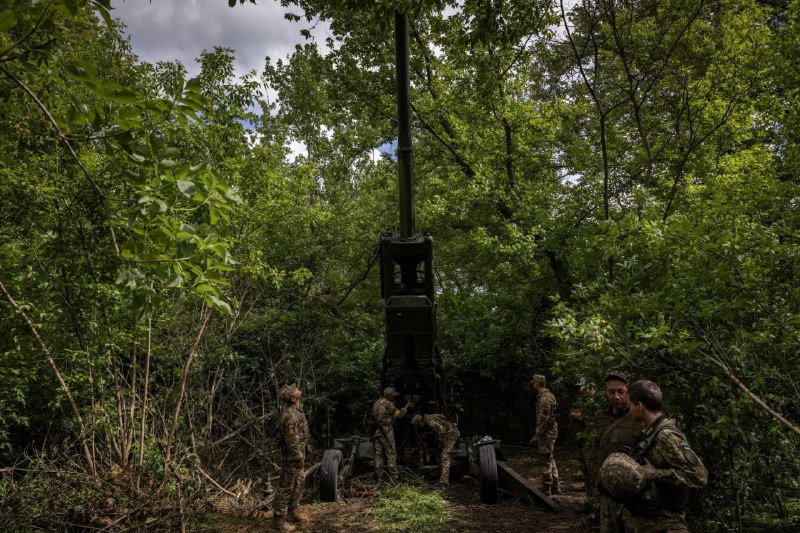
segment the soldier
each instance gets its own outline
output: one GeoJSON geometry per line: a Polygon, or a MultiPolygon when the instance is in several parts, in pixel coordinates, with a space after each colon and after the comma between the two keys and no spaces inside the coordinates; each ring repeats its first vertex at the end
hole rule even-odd
{"type": "Polygon", "coordinates": [[[460,433],[455,423],[451,421],[443,414],[418,415],[413,416],[411,422],[420,433],[427,430],[432,430],[435,434],[439,443],[442,447],[440,459],[440,476],[437,485],[443,487],[449,486],[449,475],[451,460],[451,455],[460,437],[460,433]]]}
{"type": "Polygon", "coordinates": [[[304,464],[309,435],[308,425],[300,401],[301,391],[295,384],[283,386],[279,392],[279,399],[285,406],[280,416],[279,427],[283,457],[283,467],[277,491],[273,505],[273,515],[276,528],[281,531],[294,531],[295,527],[286,521],[303,524],[309,521],[300,515],[297,510],[304,488],[304,464]]]}
{"type": "Polygon", "coordinates": [[[598,500],[600,529],[601,533],[621,533],[625,532],[624,515],[624,506],[614,499],[600,484],[599,475],[600,468],[608,456],[624,447],[632,447],[637,441],[646,424],[633,418],[630,412],[628,393],[629,375],[622,371],[613,368],[605,373],[605,393],[608,403],[607,407],[597,412],[593,420],[593,426],[596,432],[594,443],[592,464],[589,471],[591,484],[598,500]]]}
{"type": "Polygon", "coordinates": [[[397,462],[394,432],[394,422],[396,418],[401,418],[406,415],[407,409],[415,406],[414,402],[408,401],[403,409],[398,409],[394,403],[398,393],[393,387],[387,387],[383,392],[383,397],[374,402],[372,411],[374,419],[378,426],[374,434],[375,470],[379,480],[386,470],[391,481],[396,482],[398,478],[397,462]]]}
{"type": "Polygon", "coordinates": [[[542,465],[542,491],[548,496],[555,494],[561,494],[557,468],[553,453],[554,447],[558,432],[556,417],[557,403],[555,397],[546,387],[546,377],[538,374],[533,376],[531,384],[538,395],[536,403],[536,428],[535,435],[530,439],[530,443],[536,445],[542,465]]]}
{"type": "Polygon", "coordinates": [[[689,500],[690,490],[704,487],[707,482],[707,471],[699,458],[691,448],[686,438],[662,412],[663,406],[662,392],[656,384],[650,381],[637,381],[630,386],[629,392],[631,416],[646,426],[633,450],[633,457],[639,457],[647,480],[647,489],[625,504],[625,516],[626,526],[635,533],[663,531],[689,533],[685,517],[685,510],[689,500]]]}

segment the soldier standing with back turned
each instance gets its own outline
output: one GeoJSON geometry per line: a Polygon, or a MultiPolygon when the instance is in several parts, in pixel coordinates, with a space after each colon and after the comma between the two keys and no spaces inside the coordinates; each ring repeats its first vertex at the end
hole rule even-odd
{"type": "Polygon", "coordinates": [[[415,406],[414,402],[408,401],[402,409],[398,409],[394,403],[398,393],[394,387],[387,387],[383,392],[383,397],[374,402],[372,411],[374,419],[378,426],[374,434],[375,469],[378,479],[382,478],[385,469],[388,473],[389,479],[393,482],[397,481],[398,477],[396,447],[394,432],[394,422],[396,418],[402,418],[407,412],[407,408],[415,406]]]}
{"type": "Polygon", "coordinates": [[[555,443],[558,433],[558,428],[556,419],[557,413],[557,403],[553,393],[546,388],[546,377],[538,374],[533,376],[531,384],[538,395],[536,403],[536,428],[535,435],[530,439],[530,443],[536,445],[542,466],[542,491],[546,495],[561,494],[557,468],[553,453],[555,443]]]}
{"type": "Polygon", "coordinates": [[[685,511],[690,497],[690,490],[702,488],[707,482],[707,470],[690,446],[684,434],[663,413],[663,399],[661,389],[652,381],[637,381],[630,386],[629,393],[631,416],[646,425],[634,450],[640,452],[643,458],[642,467],[648,483],[647,491],[655,496],[649,501],[643,502],[643,497],[626,502],[625,517],[626,527],[635,533],[663,532],[678,533],[688,533],[685,511]]]}
{"type": "Polygon", "coordinates": [[[309,428],[300,402],[301,390],[295,385],[286,385],[279,391],[279,400],[285,406],[280,416],[279,423],[280,436],[284,462],[278,487],[273,506],[273,514],[276,529],[280,531],[294,531],[295,527],[286,521],[303,524],[309,521],[300,515],[297,510],[304,488],[304,464],[309,435],[309,428]]]}

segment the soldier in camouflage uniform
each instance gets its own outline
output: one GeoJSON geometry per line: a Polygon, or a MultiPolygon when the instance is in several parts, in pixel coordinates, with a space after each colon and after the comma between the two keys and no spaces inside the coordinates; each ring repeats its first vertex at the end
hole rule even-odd
{"type": "Polygon", "coordinates": [[[558,433],[558,428],[556,418],[557,403],[555,397],[546,387],[546,377],[538,374],[533,376],[531,384],[538,395],[536,403],[536,432],[529,442],[536,445],[542,464],[542,491],[548,496],[561,493],[557,468],[553,453],[555,443],[558,433]]]}
{"type": "Polygon", "coordinates": [[[286,521],[304,524],[308,520],[301,516],[297,511],[304,487],[304,464],[309,435],[309,428],[300,402],[301,390],[294,385],[286,385],[279,391],[279,399],[285,406],[280,416],[279,423],[280,436],[284,462],[279,483],[273,505],[273,514],[276,528],[281,531],[295,531],[294,527],[286,521]]]}
{"type": "Polygon", "coordinates": [[[375,468],[376,474],[380,480],[386,470],[391,481],[397,481],[398,477],[396,447],[394,432],[394,422],[396,418],[401,418],[406,415],[407,409],[415,406],[414,402],[408,401],[403,409],[398,409],[394,403],[398,393],[393,387],[387,387],[383,392],[383,397],[374,402],[372,411],[373,417],[378,426],[374,434],[375,468]]]}
{"type": "Polygon", "coordinates": [[[599,521],[601,533],[623,533],[627,530],[624,521],[624,506],[615,500],[607,491],[602,489],[599,479],[600,468],[607,457],[625,447],[632,447],[638,440],[641,432],[645,426],[643,422],[635,420],[631,415],[628,394],[629,376],[624,372],[615,369],[605,372],[605,390],[608,406],[597,413],[594,417],[592,424],[596,432],[593,451],[592,465],[590,469],[590,482],[597,497],[599,506],[599,521]]]}
{"type": "Polygon", "coordinates": [[[690,490],[704,487],[707,482],[707,471],[699,458],[691,448],[686,438],[662,412],[663,401],[661,391],[655,383],[648,381],[637,381],[630,386],[629,393],[632,416],[647,426],[641,435],[641,442],[650,443],[643,455],[643,466],[647,480],[656,490],[654,504],[642,505],[643,498],[626,503],[625,514],[626,526],[635,533],[668,531],[674,533],[682,532],[689,533],[685,517],[685,510],[689,500],[690,490]]]}
{"type": "Polygon", "coordinates": [[[439,443],[442,447],[440,459],[440,477],[437,485],[444,486],[449,485],[449,476],[451,461],[451,455],[460,437],[460,433],[455,423],[451,422],[444,414],[430,414],[426,415],[415,415],[412,419],[412,424],[416,427],[419,432],[424,432],[429,430],[434,432],[439,443]]]}

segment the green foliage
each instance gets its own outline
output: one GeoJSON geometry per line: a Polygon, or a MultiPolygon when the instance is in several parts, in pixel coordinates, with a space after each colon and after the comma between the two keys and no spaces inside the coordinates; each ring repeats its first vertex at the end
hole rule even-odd
{"type": "Polygon", "coordinates": [[[440,494],[412,486],[402,486],[382,491],[374,511],[373,518],[377,523],[376,531],[406,531],[435,532],[447,530],[446,524],[451,516],[451,511],[447,508],[447,503],[440,494]]]}
{"type": "MultiPolygon", "coordinates": [[[[210,465],[255,479],[275,470],[275,394],[282,383],[299,382],[317,443],[359,430],[377,391],[384,326],[374,250],[379,231],[397,225],[397,179],[392,154],[374,154],[396,138],[392,22],[395,9],[409,13],[417,228],[430,230],[436,238],[438,337],[461,416],[462,433],[483,432],[511,441],[530,436],[528,377],[533,370],[547,373],[565,409],[577,381],[599,382],[606,367],[620,366],[663,386],[669,415],[676,418],[713,473],[701,503],[718,511],[698,517],[698,526],[722,529],[792,528],[798,475],[797,440],[726,376],[726,370],[793,425],[798,421],[798,227],[798,7],[756,2],[579,3],[564,14],[570,31],[557,30],[558,16],[549,2],[380,2],[365,11],[348,2],[283,1],[311,20],[329,19],[332,36],[323,44],[308,38],[289,57],[268,59],[263,75],[234,76],[234,51],[219,47],[200,54],[201,76],[187,81],[182,64],[141,64],[108,16],[106,1],[3,2],[0,21],[0,278],[41,335],[81,412],[102,464],[164,484],[166,497],[200,498],[195,465],[210,465]],[[173,470],[165,469],[166,434],[174,429],[173,470]],[[209,307],[217,310],[200,339],[198,320],[209,307]],[[187,380],[176,427],[169,427],[178,406],[178,384],[187,380]],[[304,146],[293,160],[288,146],[304,146]]],[[[29,447],[82,435],[28,325],[5,303],[0,316],[0,462],[13,465],[29,447]]],[[[3,492],[31,507],[26,523],[35,528],[51,508],[70,509],[48,524],[103,525],[89,510],[103,497],[75,481],[29,475],[22,493],[4,481],[3,492]],[[76,490],[72,501],[55,500],[58,490],[76,490]]],[[[386,491],[375,519],[386,528],[443,530],[449,514],[440,497],[411,487],[386,491]]],[[[155,516],[139,516],[130,524],[146,524],[155,516]]]]}

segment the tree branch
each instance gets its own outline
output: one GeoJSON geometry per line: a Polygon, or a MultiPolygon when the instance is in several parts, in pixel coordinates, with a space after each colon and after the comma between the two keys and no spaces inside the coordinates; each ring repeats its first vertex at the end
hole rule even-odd
{"type": "Polygon", "coordinates": [[[70,405],[79,429],[79,437],[83,451],[85,457],[92,475],[96,477],[96,470],[94,458],[89,448],[86,438],[86,429],[80,411],[76,402],[55,363],[48,349],[33,323],[24,311],[18,305],[14,300],[2,282],[0,280],[0,290],[14,310],[18,312],[25,322],[44,353],[49,365],[55,376],[61,388],[64,392],[70,405]]]}

